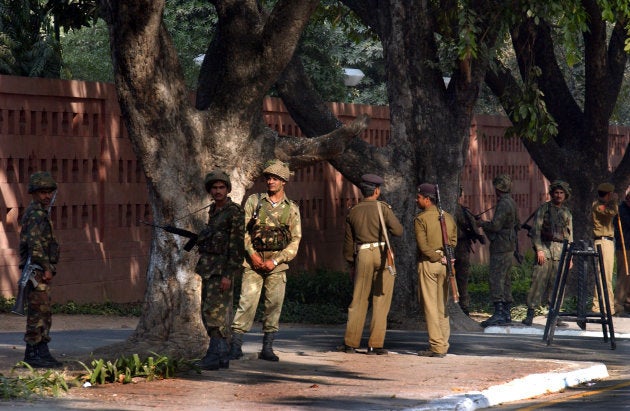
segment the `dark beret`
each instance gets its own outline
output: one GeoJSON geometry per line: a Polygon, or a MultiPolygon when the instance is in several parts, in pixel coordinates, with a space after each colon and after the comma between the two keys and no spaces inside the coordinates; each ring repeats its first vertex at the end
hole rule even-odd
{"type": "Polygon", "coordinates": [[[420,184],[417,188],[417,193],[422,195],[426,197],[427,196],[435,196],[436,194],[436,188],[434,184],[426,183],[422,183],[424,184],[420,184]]]}
{"type": "Polygon", "coordinates": [[[376,187],[377,187],[383,184],[384,182],[383,178],[379,176],[372,174],[364,174],[366,175],[362,175],[361,180],[362,178],[362,183],[376,187]]]}

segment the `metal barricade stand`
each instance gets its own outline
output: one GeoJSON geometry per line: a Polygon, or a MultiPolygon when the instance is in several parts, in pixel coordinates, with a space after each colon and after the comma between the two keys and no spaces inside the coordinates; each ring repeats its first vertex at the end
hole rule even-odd
{"type": "Polygon", "coordinates": [[[550,345],[553,340],[558,319],[562,318],[569,321],[574,321],[584,331],[587,323],[602,324],[603,341],[607,342],[610,334],[611,349],[615,349],[616,345],[613,325],[601,247],[599,244],[596,251],[591,243],[583,240],[578,243],[569,243],[565,240],[551,298],[547,320],[543,336],[543,341],[550,345]],[[572,258],[577,278],[577,306],[575,312],[561,312],[564,295],[570,265],[572,258]],[[587,311],[586,305],[587,295],[587,280],[589,274],[594,276],[599,305],[599,313],[587,311]]]}

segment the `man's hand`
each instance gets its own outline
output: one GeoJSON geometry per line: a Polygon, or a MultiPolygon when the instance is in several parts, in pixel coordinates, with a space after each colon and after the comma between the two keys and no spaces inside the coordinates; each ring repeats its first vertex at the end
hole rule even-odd
{"type": "Polygon", "coordinates": [[[264,267],[264,262],[262,258],[258,253],[253,253],[250,257],[252,264],[252,268],[254,268],[254,270],[262,270],[264,267]]]}
{"type": "Polygon", "coordinates": [[[540,250],[542,251],[537,251],[537,261],[538,265],[542,265],[544,264],[546,260],[544,251],[540,250]]]}
{"type": "Polygon", "coordinates": [[[44,271],[42,275],[42,281],[45,283],[50,283],[52,280],[53,276],[51,271],[44,271]]]}
{"type": "Polygon", "coordinates": [[[219,290],[222,292],[225,292],[230,290],[232,284],[230,279],[226,277],[222,277],[221,282],[219,286],[219,290]]]}
{"type": "Polygon", "coordinates": [[[268,259],[270,260],[265,260],[261,269],[267,272],[270,272],[274,270],[276,266],[272,259],[268,259]]]}

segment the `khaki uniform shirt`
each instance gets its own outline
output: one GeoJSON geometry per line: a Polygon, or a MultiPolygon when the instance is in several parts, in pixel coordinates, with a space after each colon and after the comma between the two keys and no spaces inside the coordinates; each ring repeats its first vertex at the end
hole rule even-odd
{"type": "Polygon", "coordinates": [[[593,237],[600,237],[605,236],[610,237],[614,237],[614,229],[613,224],[614,218],[618,213],[618,205],[616,201],[603,202],[599,200],[594,201],[592,205],[593,231],[593,237]]]}
{"type": "MultiPolygon", "coordinates": [[[[439,262],[444,255],[444,248],[441,225],[439,217],[439,213],[436,205],[432,205],[419,213],[414,220],[414,227],[419,253],[418,257],[419,261],[439,262]]],[[[443,212],[450,247],[455,247],[457,244],[457,227],[454,219],[449,213],[443,212]]]]}
{"type": "MultiPolygon", "coordinates": [[[[346,220],[345,235],[343,249],[343,255],[346,261],[350,262],[354,262],[355,244],[371,243],[378,242],[385,242],[385,238],[381,227],[376,200],[363,199],[363,200],[351,208],[346,220]]],[[[403,227],[393,212],[390,205],[384,202],[380,201],[382,211],[385,224],[389,232],[395,236],[400,236],[403,232],[403,227]]]]}

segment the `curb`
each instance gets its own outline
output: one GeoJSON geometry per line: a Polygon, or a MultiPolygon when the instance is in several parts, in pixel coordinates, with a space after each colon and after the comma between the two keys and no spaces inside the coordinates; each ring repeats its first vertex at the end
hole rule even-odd
{"type": "Polygon", "coordinates": [[[601,363],[588,363],[588,367],[573,371],[561,373],[552,373],[534,374],[486,389],[480,392],[476,391],[454,396],[450,396],[428,402],[420,406],[405,409],[409,411],[448,410],[469,411],[495,406],[504,403],[522,400],[550,393],[558,392],[564,389],[578,385],[589,381],[606,378],[609,376],[606,366],[601,363]]]}

